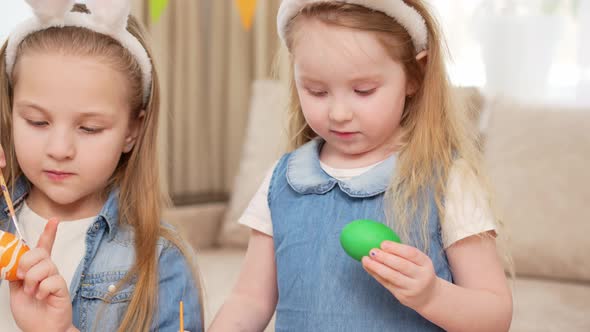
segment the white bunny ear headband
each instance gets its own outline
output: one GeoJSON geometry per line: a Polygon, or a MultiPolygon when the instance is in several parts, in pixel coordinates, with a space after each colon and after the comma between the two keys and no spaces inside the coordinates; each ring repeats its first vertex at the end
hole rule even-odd
{"type": "Polygon", "coordinates": [[[87,0],[86,5],[91,14],[71,12],[75,0],[25,0],[32,8],[35,16],[19,24],[9,36],[6,52],[6,69],[8,77],[12,76],[18,48],[21,42],[30,34],[53,27],[64,27],[68,26],[85,28],[111,37],[116,40],[133,55],[140,67],[142,72],[143,102],[146,103],[150,95],[152,76],[152,64],[147,52],[137,38],[127,31],[127,21],[131,8],[130,0],[87,0]]]}
{"type": "Polygon", "coordinates": [[[285,43],[285,37],[286,29],[290,21],[297,15],[307,6],[311,4],[327,2],[339,2],[359,5],[371,9],[382,12],[396,20],[401,25],[406,29],[412,38],[416,52],[419,53],[427,49],[428,34],[426,24],[424,19],[417,10],[408,5],[402,0],[335,0],[331,1],[327,0],[283,0],[278,11],[277,22],[277,27],[280,38],[285,43]]]}

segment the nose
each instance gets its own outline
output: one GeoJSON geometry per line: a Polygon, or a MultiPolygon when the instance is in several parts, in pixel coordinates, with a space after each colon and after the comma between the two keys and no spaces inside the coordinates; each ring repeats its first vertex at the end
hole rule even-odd
{"type": "Polygon", "coordinates": [[[47,139],[46,146],[46,152],[49,157],[57,161],[69,160],[74,158],[76,149],[75,150],[74,134],[65,129],[54,128],[50,134],[47,139]]]}
{"type": "Polygon", "coordinates": [[[334,122],[346,122],[352,120],[353,116],[353,113],[349,105],[340,101],[334,101],[331,105],[329,112],[329,119],[334,122]]]}

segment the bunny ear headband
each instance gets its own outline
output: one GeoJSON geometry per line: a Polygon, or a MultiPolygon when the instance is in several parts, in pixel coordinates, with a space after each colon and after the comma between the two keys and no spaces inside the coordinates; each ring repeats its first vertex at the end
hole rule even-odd
{"type": "Polygon", "coordinates": [[[53,27],[76,27],[85,28],[111,37],[116,40],[133,55],[141,69],[142,73],[143,100],[145,105],[149,97],[151,89],[152,73],[152,64],[147,52],[137,38],[127,31],[127,20],[131,10],[130,0],[87,0],[86,5],[91,14],[71,12],[75,0],[25,0],[32,8],[35,16],[19,24],[10,34],[6,51],[6,72],[10,78],[16,61],[16,53],[21,42],[30,34],[53,27]]]}
{"type": "Polygon", "coordinates": [[[407,30],[413,41],[416,52],[419,53],[427,49],[428,34],[426,24],[424,19],[417,10],[407,4],[402,0],[282,0],[278,13],[277,20],[277,26],[279,35],[282,41],[285,42],[285,35],[289,22],[296,16],[307,6],[314,3],[331,2],[339,2],[359,5],[371,9],[382,12],[394,19],[407,30]]]}

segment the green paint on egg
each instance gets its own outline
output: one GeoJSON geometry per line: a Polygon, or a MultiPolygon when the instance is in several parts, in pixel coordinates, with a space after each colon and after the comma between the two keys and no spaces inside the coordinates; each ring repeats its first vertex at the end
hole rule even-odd
{"type": "Polygon", "coordinates": [[[340,237],[340,241],[341,245],[347,254],[356,260],[361,261],[362,257],[369,255],[371,249],[380,248],[382,241],[391,241],[401,243],[399,236],[391,229],[384,224],[371,220],[355,220],[346,225],[341,232],[340,237]]]}

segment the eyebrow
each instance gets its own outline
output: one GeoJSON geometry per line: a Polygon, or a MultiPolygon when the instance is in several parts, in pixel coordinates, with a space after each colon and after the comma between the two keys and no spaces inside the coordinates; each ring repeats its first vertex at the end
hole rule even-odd
{"type": "Polygon", "coordinates": [[[379,83],[383,81],[383,79],[382,75],[377,74],[373,74],[375,75],[363,76],[351,79],[350,82],[354,84],[363,83],[368,83],[366,82],[373,83],[379,83]]]}
{"type": "Polygon", "coordinates": [[[39,105],[35,103],[27,101],[19,101],[14,103],[17,108],[22,108],[20,107],[27,108],[32,108],[41,112],[42,114],[43,112],[46,116],[49,112],[46,109],[39,105]]]}
{"type": "MultiPolygon", "coordinates": [[[[33,102],[27,101],[20,101],[15,103],[17,107],[22,107],[31,108],[36,110],[44,114],[45,115],[49,115],[50,113],[47,109],[33,102]]],[[[108,113],[96,111],[79,111],[81,112],[77,112],[77,114],[84,118],[91,118],[108,117],[109,115],[108,113]]]]}
{"type": "MultiPolygon", "coordinates": [[[[384,80],[383,79],[382,75],[378,74],[372,74],[370,75],[354,77],[352,79],[348,80],[348,82],[353,84],[366,83],[380,83],[384,80]]],[[[320,80],[315,79],[310,77],[306,75],[300,75],[298,79],[303,82],[314,84],[321,84],[324,83],[320,80]]]]}
{"type": "Polygon", "coordinates": [[[311,77],[306,75],[299,75],[297,76],[298,80],[303,81],[307,83],[318,84],[322,84],[322,81],[311,77]]]}

